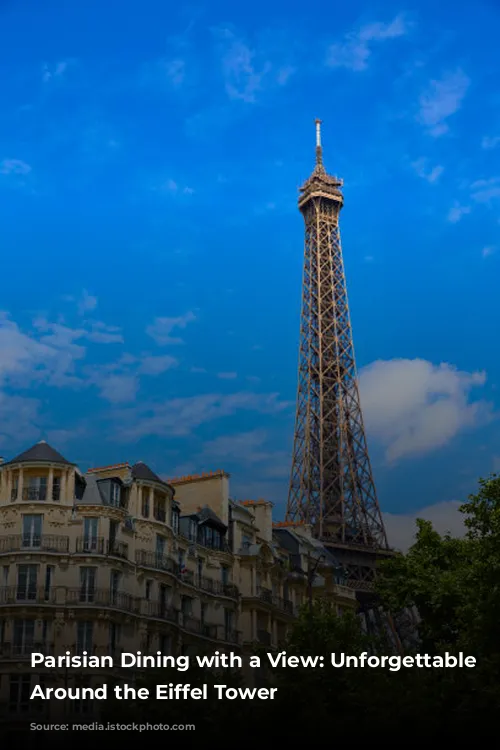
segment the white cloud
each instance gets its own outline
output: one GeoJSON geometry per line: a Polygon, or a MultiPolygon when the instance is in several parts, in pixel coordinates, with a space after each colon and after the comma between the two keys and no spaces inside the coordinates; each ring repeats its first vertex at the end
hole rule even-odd
{"type": "Polygon", "coordinates": [[[176,88],[180,87],[185,81],[186,69],[185,60],[178,58],[164,62],[166,76],[173,86],[176,88]]]}
{"type": "Polygon", "coordinates": [[[411,164],[415,171],[418,176],[424,179],[430,183],[433,183],[437,181],[444,171],[444,167],[440,165],[435,166],[431,168],[428,166],[428,162],[426,158],[421,158],[411,164]]]}
{"type": "Polygon", "coordinates": [[[202,452],[197,463],[204,466],[213,465],[223,465],[223,462],[236,461],[240,466],[251,467],[258,465],[258,475],[265,479],[278,479],[288,477],[290,469],[290,455],[284,451],[277,451],[270,448],[266,449],[269,436],[265,430],[261,429],[243,433],[236,433],[220,436],[211,441],[204,443],[202,452]]]}
{"type": "Polygon", "coordinates": [[[500,176],[496,176],[488,179],[481,179],[471,183],[472,199],[478,203],[488,204],[493,200],[500,197],[500,176]]]}
{"type": "Polygon", "coordinates": [[[342,42],[331,45],[328,50],[326,64],[330,67],[342,67],[354,71],[364,71],[368,66],[368,60],[372,52],[372,47],[374,43],[402,37],[408,33],[410,26],[403,16],[399,15],[389,23],[374,22],[366,25],[357,31],[348,33],[342,42]]]}
{"type": "Polygon", "coordinates": [[[10,451],[13,443],[17,444],[34,440],[39,436],[40,403],[36,399],[7,394],[0,390],[0,446],[6,446],[10,451]]]}
{"type": "Polygon", "coordinates": [[[138,372],[147,375],[158,375],[177,366],[179,361],[170,355],[165,355],[163,356],[147,356],[143,358],[140,364],[138,372]]]}
{"type": "Polygon", "coordinates": [[[92,311],[97,308],[98,301],[96,297],[89,294],[88,290],[83,290],[81,298],[78,304],[78,310],[80,314],[84,314],[88,312],[92,311]]]}
{"type": "Polygon", "coordinates": [[[485,136],[482,140],[481,145],[483,149],[490,150],[497,148],[500,144],[500,136],[491,137],[485,136]]]}
{"type": "Polygon", "coordinates": [[[496,248],[491,246],[487,246],[482,249],[482,257],[485,258],[489,257],[495,253],[496,252],[496,248]]]}
{"type": "Polygon", "coordinates": [[[58,62],[51,66],[47,64],[43,65],[42,79],[45,84],[55,79],[59,79],[63,77],[72,61],[68,60],[63,60],[58,62]]]}
{"type": "Polygon", "coordinates": [[[237,373],[235,372],[220,372],[216,374],[219,379],[232,380],[237,378],[237,373]]]}
{"type": "Polygon", "coordinates": [[[192,312],[189,312],[184,315],[174,318],[166,318],[160,317],[155,320],[146,330],[147,335],[154,339],[157,344],[161,346],[183,343],[182,339],[170,336],[175,329],[185,329],[188,324],[196,319],[192,312]]]}
{"type": "Polygon", "coordinates": [[[470,206],[462,206],[457,203],[450,209],[447,216],[447,220],[451,223],[458,223],[464,215],[470,214],[471,210],[470,206]]]}
{"type": "Polygon", "coordinates": [[[91,321],[90,326],[91,330],[86,333],[85,336],[88,340],[94,343],[100,343],[104,344],[115,343],[123,343],[124,339],[120,328],[115,326],[111,326],[99,321],[91,321]]]}
{"type": "Polygon", "coordinates": [[[107,401],[114,404],[131,402],[135,399],[139,386],[138,380],[134,375],[118,374],[111,373],[100,378],[97,384],[99,388],[101,397],[107,401]]]}
{"type": "Polygon", "coordinates": [[[290,404],[280,400],[277,394],[257,394],[249,392],[239,392],[231,394],[206,394],[174,399],[160,403],[145,403],[115,415],[118,422],[115,439],[124,441],[137,440],[146,436],[179,436],[190,435],[194,429],[204,424],[233,415],[241,411],[252,411],[264,414],[275,414],[289,408],[290,404]]]}
{"type": "Polygon", "coordinates": [[[394,514],[384,513],[383,517],[390,546],[405,552],[414,543],[417,529],[416,524],[417,517],[432,522],[436,531],[442,535],[449,533],[455,537],[463,537],[465,533],[464,518],[459,509],[461,503],[455,502],[442,502],[421,509],[411,514],[394,514]]]}
{"type": "Polygon", "coordinates": [[[191,195],[195,192],[193,188],[186,186],[181,187],[177,182],[172,179],[168,179],[158,188],[154,189],[174,195],[191,195]]]}
{"type": "Polygon", "coordinates": [[[444,446],[465,428],[472,428],[491,418],[491,404],[481,400],[472,402],[469,397],[472,389],[483,386],[486,380],[485,374],[479,372],[471,373],[460,371],[446,363],[435,365],[424,360],[395,359],[388,361],[376,361],[361,371],[359,381],[364,417],[367,429],[384,447],[387,461],[393,462],[405,456],[423,454],[444,446]]]}
{"type": "Polygon", "coordinates": [[[432,80],[427,88],[420,97],[418,118],[432,136],[438,137],[450,131],[447,120],[459,110],[470,85],[470,79],[459,69],[445,74],[440,79],[432,80]]]}
{"type": "Polygon", "coordinates": [[[203,447],[203,454],[211,458],[220,459],[236,460],[252,464],[268,460],[269,456],[268,452],[261,450],[267,439],[267,433],[263,430],[255,430],[250,432],[225,435],[219,436],[213,440],[206,442],[203,447]]]}
{"type": "Polygon", "coordinates": [[[25,175],[29,174],[32,170],[31,166],[25,162],[21,160],[15,159],[4,159],[0,164],[0,173],[6,175],[25,175]]]}
{"type": "Polygon", "coordinates": [[[81,331],[69,329],[59,324],[50,324],[42,320],[35,322],[35,328],[44,334],[37,337],[22,332],[17,324],[9,318],[8,313],[0,313],[0,382],[21,387],[26,387],[35,382],[42,382],[58,386],[77,384],[78,380],[73,375],[76,360],[81,359],[85,353],[85,348],[73,343],[83,335],[81,331]]]}
{"type": "Polygon", "coordinates": [[[161,356],[145,355],[141,358],[125,353],[117,361],[102,365],[98,367],[94,366],[87,370],[87,384],[97,387],[101,398],[112,403],[129,403],[135,400],[140,384],[140,376],[158,376],[178,365],[178,360],[168,355],[161,356]]]}
{"type": "Polygon", "coordinates": [[[242,101],[246,103],[255,103],[259,94],[266,90],[286,85],[296,69],[292,66],[287,64],[276,64],[269,59],[270,51],[264,43],[260,48],[252,48],[246,41],[229,28],[216,28],[213,32],[218,45],[225,91],[229,99],[242,101]]]}

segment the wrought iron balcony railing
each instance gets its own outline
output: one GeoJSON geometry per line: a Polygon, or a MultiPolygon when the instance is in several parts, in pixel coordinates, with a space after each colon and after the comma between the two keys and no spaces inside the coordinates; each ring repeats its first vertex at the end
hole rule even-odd
{"type": "Polygon", "coordinates": [[[231,583],[226,583],[205,577],[200,577],[197,582],[197,586],[204,591],[217,595],[223,595],[228,597],[237,599],[239,595],[238,587],[231,583]]]}
{"type": "Polygon", "coordinates": [[[178,625],[179,619],[179,611],[173,608],[169,603],[159,600],[142,600],[141,612],[145,616],[165,620],[178,625]]]}
{"type": "Polygon", "coordinates": [[[111,556],[119,557],[124,559],[128,559],[128,544],[119,541],[113,540],[108,540],[107,545],[107,554],[111,556]]]}
{"type": "Polygon", "coordinates": [[[22,500],[27,501],[37,502],[46,501],[48,496],[48,491],[47,487],[23,487],[22,492],[22,500]]]}
{"type": "Polygon", "coordinates": [[[219,633],[219,628],[217,625],[208,623],[202,622],[200,626],[200,634],[205,637],[210,639],[217,640],[219,633]]]}
{"type": "Polygon", "coordinates": [[[29,639],[23,640],[14,640],[14,642],[6,642],[0,643],[0,657],[5,659],[22,657],[29,658],[32,652],[42,653],[45,655],[53,655],[54,651],[54,644],[49,642],[37,641],[29,639]]]}
{"type": "Polygon", "coordinates": [[[200,633],[202,628],[202,623],[200,619],[194,618],[191,614],[183,613],[181,611],[179,623],[181,627],[186,630],[196,633],[200,633]]]}
{"type": "Polygon", "coordinates": [[[224,538],[209,539],[197,534],[193,535],[181,530],[178,535],[180,536],[191,544],[203,547],[208,550],[219,552],[232,552],[228,541],[224,538]]]}
{"type": "Polygon", "coordinates": [[[76,552],[85,554],[108,555],[128,559],[128,544],[115,540],[107,540],[102,537],[83,537],[76,540],[76,552]]]}
{"type": "Polygon", "coordinates": [[[106,548],[106,540],[102,537],[81,537],[76,540],[76,553],[95,554],[105,554],[106,548]]]}
{"type": "Polygon", "coordinates": [[[263,602],[292,615],[294,614],[294,608],[293,604],[290,600],[282,598],[276,595],[269,589],[262,587],[257,587],[256,596],[263,602]]]}
{"type": "Polygon", "coordinates": [[[60,553],[69,553],[69,536],[45,535],[35,535],[31,534],[11,535],[0,538],[0,554],[9,552],[26,551],[32,550],[37,551],[60,553]]]}
{"type": "Polygon", "coordinates": [[[257,587],[257,597],[262,601],[269,604],[273,604],[273,593],[271,590],[264,587],[257,587]]]}
{"type": "Polygon", "coordinates": [[[167,555],[162,554],[145,550],[138,550],[136,553],[136,564],[141,566],[153,568],[165,571],[177,576],[179,575],[179,564],[172,558],[167,555]]]}
{"type": "Polygon", "coordinates": [[[80,586],[79,588],[66,589],[66,605],[73,606],[105,607],[114,608],[132,613],[138,613],[140,609],[138,599],[134,597],[126,592],[118,591],[111,589],[98,589],[91,586],[80,586]]]}
{"type": "Polygon", "coordinates": [[[54,603],[54,590],[48,587],[40,587],[35,585],[25,584],[20,584],[16,586],[4,587],[0,587],[0,605],[4,606],[14,604],[50,604],[54,603]]]}

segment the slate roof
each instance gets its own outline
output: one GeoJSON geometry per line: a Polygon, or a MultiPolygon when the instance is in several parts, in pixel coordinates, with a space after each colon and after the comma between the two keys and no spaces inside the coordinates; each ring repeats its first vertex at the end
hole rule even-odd
{"type": "Polygon", "coordinates": [[[45,441],[40,441],[7,463],[15,464],[19,463],[36,462],[58,463],[60,464],[75,465],[68,461],[45,441]]]}
{"type": "Polygon", "coordinates": [[[322,564],[336,568],[341,567],[334,554],[319,541],[314,538],[304,537],[294,531],[293,527],[287,528],[277,528],[273,529],[273,536],[277,537],[281,545],[290,552],[297,554],[308,549],[312,553],[313,558],[319,556],[322,558],[322,564]]]}
{"type": "Polygon", "coordinates": [[[226,525],[208,505],[203,506],[205,507],[199,508],[196,512],[186,513],[181,515],[181,519],[188,518],[196,518],[200,524],[209,521],[223,529],[227,529],[226,525]]]}
{"type": "Polygon", "coordinates": [[[134,478],[137,479],[156,482],[165,485],[169,484],[163,480],[157,475],[143,462],[136,462],[132,467],[131,471],[134,478]]]}
{"type": "Polygon", "coordinates": [[[200,523],[211,521],[216,524],[224,528],[228,528],[223,522],[217,515],[209,506],[205,505],[197,514],[200,523]]]}
{"type": "Polygon", "coordinates": [[[77,500],[76,503],[79,504],[100,505],[104,504],[103,498],[100,491],[96,477],[88,474],[84,477],[85,481],[85,487],[82,498],[77,500]]]}

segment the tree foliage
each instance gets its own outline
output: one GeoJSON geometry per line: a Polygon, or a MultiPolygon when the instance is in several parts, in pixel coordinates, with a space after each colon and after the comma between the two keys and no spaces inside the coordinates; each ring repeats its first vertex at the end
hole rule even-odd
{"type": "MultiPolygon", "coordinates": [[[[152,722],[190,723],[195,719],[210,731],[210,739],[227,738],[233,731],[245,745],[247,736],[254,742],[310,741],[316,732],[320,744],[329,738],[360,741],[366,737],[389,741],[391,737],[408,743],[418,734],[429,739],[444,731],[449,739],[473,730],[477,737],[489,726],[500,703],[500,477],[493,476],[480,482],[477,493],[470,496],[460,509],[465,518],[466,536],[460,539],[438,534],[430,522],[418,519],[415,543],[406,554],[397,554],[381,565],[377,593],[385,610],[394,614],[413,606],[419,611],[417,653],[436,655],[461,652],[476,657],[477,665],[474,669],[403,668],[393,672],[386,668],[337,668],[330,663],[330,654],[390,654],[390,646],[383,633],[376,637],[364,633],[359,617],[350,612],[339,617],[328,602],[315,601],[311,609],[304,607],[292,628],[283,650],[289,655],[323,655],[325,660],[321,668],[276,668],[263,677],[279,690],[274,701],[211,701],[194,706],[191,701],[167,706],[168,700],[133,707],[123,701],[129,721],[135,715],[152,722]]],[[[194,685],[205,682],[214,684],[213,674],[191,670],[182,678],[194,685]]],[[[160,682],[179,682],[179,673],[147,675],[148,686],[160,682]]],[[[236,685],[240,678],[223,673],[220,682],[236,685]]]]}
{"type": "MultiPolygon", "coordinates": [[[[473,729],[476,734],[488,725],[500,703],[500,478],[494,475],[479,482],[479,489],[459,509],[465,515],[466,536],[460,539],[438,534],[430,522],[418,519],[415,543],[406,554],[398,554],[381,564],[378,585],[378,595],[385,610],[394,614],[411,607],[418,609],[418,647],[404,650],[406,655],[415,653],[435,655],[464,653],[476,658],[476,667],[472,669],[403,668],[395,673],[386,669],[337,669],[329,667],[319,670],[282,671],[277,676],[283,713],[292,704],[296,720],[354,728],[362,715],[369,733],[390,731],[434,733],[444,729],[451,736],[473,729]]],[[[326,655],[337,651],[358,656],[363,651],[387,654],[390,646],[382,640],[375,641],[362,632],[358,618],[349,615],[339,618],[326,604],[316,603],[312,613],[305,610],[292,629],[287,648],[296,653],[316,652],[326,655]]]]}

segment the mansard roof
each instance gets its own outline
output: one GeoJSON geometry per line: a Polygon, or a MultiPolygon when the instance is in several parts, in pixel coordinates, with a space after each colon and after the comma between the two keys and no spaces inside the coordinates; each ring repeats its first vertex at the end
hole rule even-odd
{"type": "Polygon", "coordinates": [[[196,518],[200,524],[203,523],[210,522],[215,525],[223,529],[227,529],[227,526],[208,505],[204,505],[206,506],[201,507],[195,512],[186,513],[181,515],[181,518],[196,518]]]}
{"type": "Polygon", "coordinates": [[[13,464],[22,463],[40,462],[64,464],[69,466],[74,465],[66,459],[46,442],[42,440],[20,454],[7,463],[13,464]]]}
{"type": "Polygon", "coordinates": [[[132,476],[136,479],[154,482],[159,483],[166,486],[170,486],[156,474],[143,462],[138,462],[133,465],[131,470],[132,476]]]}

